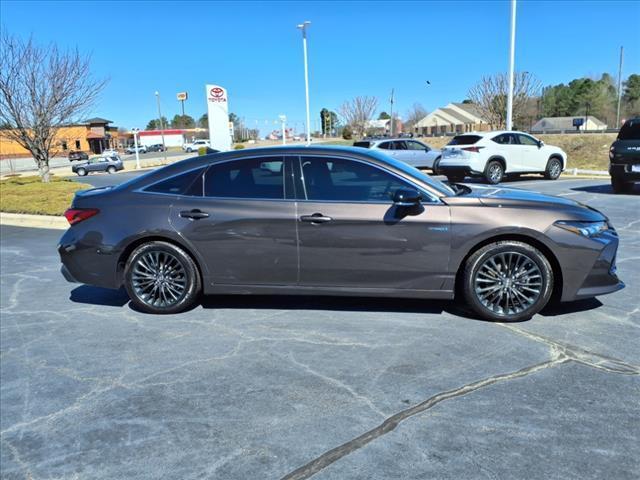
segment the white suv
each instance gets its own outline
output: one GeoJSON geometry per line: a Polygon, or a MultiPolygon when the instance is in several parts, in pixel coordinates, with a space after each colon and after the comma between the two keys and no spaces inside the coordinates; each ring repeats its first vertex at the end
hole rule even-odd
{"type": "Polygon", "coordinates": [[[463,180],[465,176],[474,176],[483,177],[491,184],[498,184],[506,174],[539,173],[544,174],[545,178],[555,180],[566,167],[567,155],[563,150],[557,147],[548,145],[528,134],[516,131],[494,131],[490,132],[475,132],[455,136],[442,150],[442,155],[439,165],[439,173],[446,175],[450,182],[458,182],[463,180]]]}
{"type": "Polygon", "coordinates": [[[199,148],[204,147],[209,147],[210,145],[210,141],[208,140],[203,139],[199,139],[197,140],[196,140],[192,143],[185,143],[182,148],[185,151],[190,153],[194,151],[196,151],[197,152],[199,148]]]}

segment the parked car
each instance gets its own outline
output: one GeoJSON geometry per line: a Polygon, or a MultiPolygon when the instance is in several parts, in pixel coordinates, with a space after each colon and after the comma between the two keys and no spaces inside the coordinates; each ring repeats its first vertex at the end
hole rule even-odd
{"type": "Polygon", "coordinates": [[[73,151],[73,150],[69,152],[68,157],[69,161],[71,162],[75,161],[88,160],[88,154],[84,152],[80,151],[73,151]]]}
{"type": "Polygon", "coordinates": [[[125,153],[130,154],[135,154],[137,150],[139,154],[140,153],[147,153],[147,147],[143,145],[138,145],[137,147],[133,145],[131,146],[130,146],[125,149],[125,153]]]}
{"type": "Polygon", "coordinates": [[[390,156],[417,168],[428,168],[436,173],[441,157],[441,151],[438,149],[434,149],[428,145],[416,140],[403,138],[392,139],[384,138],[372,138],[354,142],[354,146],[382,151],[390,156]]]}
{"type": "Polygon", "coordinates": [[[210,147],[210,141],[205,139],[198,139],[191,143],[186,143],[182,146],[183,150],[189,153],[193,152],[197,152],[199,148],[204,147],[210,147]]]}
{"type": "Polygon", "coordinates": [[[72,171],[79,176],[85,176],[92,172],[106,172],[111,174],[124,169],[122,160],[117,156],[106,156],[102,155],[89,159],[88,162],[72,165],[72,171]]]}
{"type": "Polygon", "coordinates": [[[233,151],[196,157],[177,162],[115,186],[78,192],[65,215],[71,225],[58,244],[65,279],[115,289],[124,285],[135,308],[152,313],[175,313],[190,308],[201,294],[299,294],[410,297],[428,299],[452,299],[456,293],[479,317],[500,321],[522,321],[539,311],[552,297],[567,302],[613,292],[625,286],[616,275],[617,233],[602,213],[569,199],[515,189],[445,184],[377,150],[348,147],[294,146],[233,151]]]}
{"type": "Polygon", "coordinates": [[[609,170],[611,178],[612,187],[615,193],[626,193],[631,192],[634,186],[634,182],[640,181],[640,116],[626,121],[619,131],[616,141],[611,145],[609,154],[610,162],[609,170]]]}
{"type": "Polygon", "coordinates": [[[545,178],[553,180],[557,179],[566,167],[567,156],[565,152],[558,147],[547,145],[542,141],[526,133],[515,131],[492,131],[490,132],[474,132],[455,136],[442,150],[442,158],[439,165],[440,173],[446,175],[451,182],[459,182],[467,176],[478,177],[484,177],[489,184],[498,184],[505,175],[512,174],[539,173],[544,174],[545,178]]]}
{"type": "Polygon", "coordinates": [[[147,152],[163,152],[167,149],[166,148],[163,144],[155,144],[147,146],[147,152]]]}
{"type": "Polygon", "coordinates": [[[119,153],[117,150],[113,149],[106,149],[105,151],[104,149],[100,155],[105,156],[111,157],[114,156],[118,156],[119,158],[119,153]]]}

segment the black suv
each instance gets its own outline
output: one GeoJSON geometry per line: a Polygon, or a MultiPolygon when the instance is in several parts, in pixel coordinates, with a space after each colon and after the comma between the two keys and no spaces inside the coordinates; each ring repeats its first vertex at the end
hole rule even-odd
{"type": "Polygon", "coordinates": [[[76,161],[87,160],[88,160],[88,156],[85,152],[79,151],[70,151],[68,155],[68,158],[70,162],[76,161]]]}
{"type": "Polygon", "coordinates": [[[166,149],[163,144],[155,144],[153,145],[147,146],[147,152],[162,152],[166,150],[166,149]]]}
{"type": "Polygon", "coordinates": [[[634,182],[640,180],[640,116],[626,121],[619,131],[616,141],[611,145],[609,154],[610,162],[609,172],[611,176],[611,183],[615,193],[627,193],[633,190],[634,182]]]}

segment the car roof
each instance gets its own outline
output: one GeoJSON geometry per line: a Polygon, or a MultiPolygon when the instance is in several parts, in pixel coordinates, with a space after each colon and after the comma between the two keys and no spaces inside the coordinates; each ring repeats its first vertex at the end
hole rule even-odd
{"type": "MultiPolygon", "coordinates": [[[[384,154],[380,151],[349,146],[329,145],[316,146],[296,145],[288,145],[286,146],[278,146],[262,147],[207,154],[175,162],[124,183],[120,186],[129,185],[133,188],[137,188],[138,180],[145,183],[151,183],[169,175],[173,175],[224,161],[264,156],[293,155],[339,156],[341,154],[354,158],[374,162],[403,175],[407,175],[407,168],[412,168],[403,162],[399,161],[384,154]]],[[[430,190],[442,197],[442,190],[438,187],[433,185],[433,181],[420,179],[421,172],[417,171],[419,175],[411,174],[418,183],[422,183],[430,190]]]]}

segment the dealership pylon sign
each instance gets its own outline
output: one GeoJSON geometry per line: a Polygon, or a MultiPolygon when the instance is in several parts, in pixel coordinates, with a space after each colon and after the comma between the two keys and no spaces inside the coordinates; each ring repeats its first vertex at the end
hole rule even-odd
{"type": "Polygon", "coordinates": [[[208,109],[208,117],[209,135],[211,148],[222,151],[226,151],[231,149],[231,137],[229,129],[228,98],[226,89],[217,85],[206,85],[206,94],[208,109]]]}

